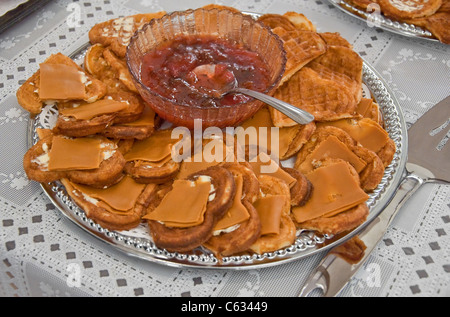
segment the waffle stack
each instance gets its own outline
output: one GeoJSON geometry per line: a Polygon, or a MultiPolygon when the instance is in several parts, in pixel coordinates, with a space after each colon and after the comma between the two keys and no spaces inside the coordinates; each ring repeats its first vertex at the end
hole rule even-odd
{"type": "MultiPolygon", "coordinates": [[[[190,252],[199,247],[206,248],[219,257],[245,253],[261,253],[277,251],[293,244],[298,230],[312,230],[332,235],[349,231],[365,221],[369,211],[366,205],[369,193],[377,187],[395,152],[395,146],[383,127],[382,117],[375,101],[362,96],[362,60],[353,50],[349,42],[336,33],[318,33],[312,23],[301,13],[289,12],[283,15],[264,15],[259,19],[280,36],[286,48],[288,63],[282,82],[275,92],[275,96],[314,114],[317,120],[307,125],[299,125],[275,110],[265,107],[241,125],[244,130],[265,128],[268,133],[258,135],[255,142],[240,144],[238,135],[200,139],[203,152],[191,154],[197,144],[190,139],[179,160],[172,155],[180,140],[172,136],[173,126],[162,128],[161,121],[142,100],[132,84],[123,55],[130,34],[152,18],[164,15],[159,13],[114,19],[94,26],[90,33],[91,43],[81,67],[62,54],[51,55],[17,92],[19,103],[33,115],[38,114],[47,103],[53,103],[58,111],[56,123],[52,129],[37,131],[41,139],[24,155],[24,169],[31,180],[43,183],[61,181],[72,198],[92,220],[109,230],[129,230],[141,225],[149,226],[151,236],[157,247],[176,252],[190,252]],[[280,160],[294,159],[294,167],[288,168],[268,154],[277,155],[280,160]],[[62,69],[68,76],[63,85],[54,80],[62,69]],[[224,153],[222,161],[204,157],[205,153],[224,153]],[[43,93],[49,84],[57,88],[43,93]],[[74,88],[65,92],[67,86],[74,88]]],[[[230,10],[226,7],[213,6],[212,10],[230,10]]]]}

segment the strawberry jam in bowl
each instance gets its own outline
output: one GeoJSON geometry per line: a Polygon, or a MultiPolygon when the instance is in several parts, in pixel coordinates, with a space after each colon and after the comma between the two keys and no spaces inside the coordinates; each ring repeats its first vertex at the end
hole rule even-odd
{"type": "Polygon", "coordinates": [[[182,36],[148,53],[144,56],[141,68],[141,79],[144,84],[160,95],[176,103],[182,103],[190,106],[211,107],[231,106],[241,103],[249,102],[251,98],[241,94],[227,94],[223,96],[219,95],[211,97],[211,91],[218,91],[221,87],[231,83],[236,79],[238,86],[252,90],[263,91],[270,85],[270,75],[259,55],[244,48],[213,36],[182,36]]]}
{"type": "Polygon", "coordinates": [[[284,73],[286,62],[286,54],[281,40],[268,28],[246,15],[224,9],[198,9],[172,13],[152,21],[146,25],[133,36],[127,51],[127,63],[137,89],[142,97],[160,117],[177,125],[193,129],[195,119],[201,119],[203,128],[235,126],[249,118],[263,106],[262,102],[242,94],[221,92],[222,86],[233,85],[270,94],[276,89],[284,73]]]}

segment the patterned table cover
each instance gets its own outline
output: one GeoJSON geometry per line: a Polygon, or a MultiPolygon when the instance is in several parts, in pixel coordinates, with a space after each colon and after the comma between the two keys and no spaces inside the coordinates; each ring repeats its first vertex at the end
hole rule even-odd
{"type": "MultiPolygon", "coordinates": [[[[171,11],[195,8],[214,2],[205,0],[57,0],[49,3],[0,35],[0,292],[0,296],[45,297],[85,296],[236,297],[296,297],[311,272],[325,254],[321,253],[289,263],[269,268],[237,271],[229,270],[174,268],[152,263],[125,255],[82,230],[62,215],[47,198],[37,183],[27,180],[22,165],[22,158],[27,149],[27,127],[30,115],[18,105],[15,93],[19,86],[38,69],[40,62],[53,53],[69,54],[88,40],[87,33],[94,24],[113,18],[142,12],[171,11]]],[[[371,296],[376,297],[450,297],[450,185],[429,184],[423,187],[404,207],[366,263],[339,295],[345,297],[371,296]]],[[[293,11],[304,13],[318,28],[319,32],[339,32],[354,45],[355,50],[381,74],[399,101],[409,127],[429,109],[450,94],[450,46],[419,39],[408,38],[377,29],[338,10],[325,0],[314,1],[310,0],[218,0],[214,3],[232,6],[244,11],[263,13],[282,13],[293,11]]]]}

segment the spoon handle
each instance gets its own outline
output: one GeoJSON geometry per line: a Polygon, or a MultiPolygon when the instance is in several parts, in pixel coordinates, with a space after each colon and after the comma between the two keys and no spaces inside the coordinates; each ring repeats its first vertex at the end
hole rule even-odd
{"type": "Polygon", "coordinates": [[[232,91],[241,93],[252,97],[264,102],[269,105],[281,112],[296,122],[300,124],[307,124],[311,122],[315,119],[313,115],[303,110],[285,102],[262,93],[255,91],[243,88],[236,88],[232,91]]]}

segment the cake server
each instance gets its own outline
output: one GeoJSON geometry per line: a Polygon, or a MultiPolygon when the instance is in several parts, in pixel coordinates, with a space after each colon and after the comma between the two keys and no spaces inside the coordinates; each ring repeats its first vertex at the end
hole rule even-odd
{"type": "Polygon", "coordinates": [[[367,247],[361,260],[355,264],[350,263],[336,253],[336,247],[330,250],[311,274],[301,290],[299,297],[308,297],[314,290],[321,289],[325,297],[337,296],[366,261],[370,254],[381,240],[392,221],[408,199],[425,183],[436,182],[450,183],[450,95],[423,115],[408,131],[408,159],[403,179],[389,204],[382,213],[364,228],[358,235],[367,247]]]}

